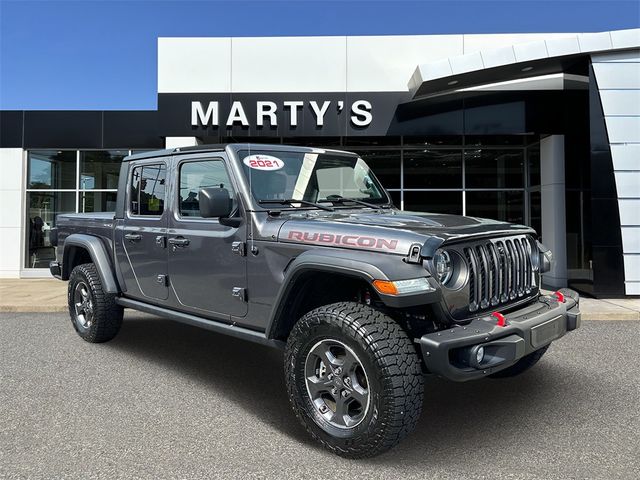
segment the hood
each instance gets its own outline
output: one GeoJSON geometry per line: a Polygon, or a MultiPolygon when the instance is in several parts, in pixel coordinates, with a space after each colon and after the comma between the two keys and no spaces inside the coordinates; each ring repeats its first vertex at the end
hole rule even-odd
{"type": "Polygon", "coordinates": [[[423,244],[430,239],[435,239],[437,245],[447,242],[460,241],[468,238],[493,237],[535,232],[529,227],[488,219],[452,215],[391,210],[374,211],[360,209],[355,210],[327,212],[321,211],[309,211],[294,213],[284,222],[279,231],[278,240],[283,242],[312,244],[369,250],[406,255],[413,243],[423,244]]]}

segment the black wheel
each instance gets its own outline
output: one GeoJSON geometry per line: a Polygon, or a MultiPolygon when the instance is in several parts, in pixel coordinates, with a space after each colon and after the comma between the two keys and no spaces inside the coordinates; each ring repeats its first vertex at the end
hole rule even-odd
{"type": "Polygon", "coordinates": [[[491,378],[506,378],[516,376],[521,374],[533,367],[538,362],[548,349],[550,345],[549,344],[527,355],[522,358],[512,366],[488,376],[491,378]]]}
{"type": "Polygon", "coordinates": [[[115,337],[121,326],[123,315],[123,308],[116,304],[114,294],[108,294],[103,291],[102,283],[96,267],[93,263],[77,265],[71,272],[68,284],[68,302],[71,321],[77,333],[86,341],[94,343],[99,343],[108,341],[115,337]]]}
{"type": "Polygon", "coordinates": [[[414,429],[421,413],[423,398],[423,380],[419,358],[411,341],[402,328],[388,316],[368,306],[350,302],[343,302],[317,308],[303,316],[294,327],[288,338],[285,355],[285,379],[290,400],[295,414],[312,436],[324,446],[338,455],[350,458],[363,458],[377,455],[393,447],[414,429]]]}

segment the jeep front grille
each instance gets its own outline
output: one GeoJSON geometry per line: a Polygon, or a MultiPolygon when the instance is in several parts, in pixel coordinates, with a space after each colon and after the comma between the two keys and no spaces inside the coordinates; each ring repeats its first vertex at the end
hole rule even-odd
{"type": "Polygon", "coordinates": [[[489,240],[463,248],[469,268],[469,311],[474,312],[507,303],[530,294],[536,285],[534,272],[530,254],[532,246],[531,240],[526,236],[520,236],[489,240]]]}

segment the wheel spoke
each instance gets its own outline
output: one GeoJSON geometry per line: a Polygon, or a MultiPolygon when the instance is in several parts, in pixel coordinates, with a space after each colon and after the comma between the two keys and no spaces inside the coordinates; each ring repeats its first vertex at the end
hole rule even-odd
{"type": "Polygon", "coordinates": [[[359,390],[359,388],[355,388],[349,391],[349,397],[361,404],[363,407],[367,405],[368,397],[368,391],[366,390],[359,390]]]}
{"type": "Polygon", "coordinates": [[[360,366],[360,363],[356,357],[349,350],[345,350],[345,354],[343,358],[343,363],[342,367],[344,372],[349,374],[354,372],[357,367],[360,366]]]}
{"type": "Polygon", "coordinates": [[[329,348],[326,345],[322,344],[318,346],[316,353],[324,363],[328,371],[332,371],[336,368],[340,366],[340,362],[338,360],[331,352],[329,348]]]}
{"type": "Polygon", "coordinates": [[[334,421],[335,421],[339,424],[347,426],[347,421],[344,417],[348,417],[348,407],[349,407],[347,399],[342,397],[343,396],[339,396],[336,400],[336,410],[333,416],[334,421]]]}
{"type": "Polygon", "coordinates": [[[322,392],[330,392],[331,388],[331,382],[327,382],[315,376],[307,378],[307,384],[309,391],[312,400],[318,398],[322,392]]]}

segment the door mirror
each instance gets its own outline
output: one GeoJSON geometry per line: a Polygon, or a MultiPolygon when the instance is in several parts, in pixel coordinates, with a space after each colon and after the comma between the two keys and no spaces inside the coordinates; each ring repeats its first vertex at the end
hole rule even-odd
{"type": "Polygon", "coordinates": [[[203,188],[199,190],[199,205],[200,215],[204,218],[221,218],[228,217],[231,213],[233,203],[228,190],[224,188],[212,187],[207,188],[203,188]]]}

